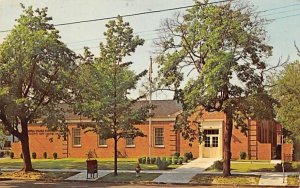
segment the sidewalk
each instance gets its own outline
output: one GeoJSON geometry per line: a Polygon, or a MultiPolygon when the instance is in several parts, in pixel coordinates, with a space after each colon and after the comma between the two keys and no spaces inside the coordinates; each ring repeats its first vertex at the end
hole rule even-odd
{"type": "MultiPolygon", "coordinates": [[[[87,171],[85,170],[77,170],[79,173],[66,179],[66,180],[71,181],[95,181],[111,173],[113,173],[113,170],[98,170],[98,177],[92,178],[87,179],[87,171]]],[[[167,173],[171,173],[169,172],[171,171],[167,172],[163,170],[144,170],[146,171],[142,171],[142,173],[162,173],[160,174],[167,173]]],[[[131,170],[118,170],[119,173],[135,173],[135,171],[131,170]]]]}
{"type": "Polygon", "coordinates": [[[193,176],[194,176],[205,171],[205,169],[212,165],[214,161],[218,160],[220,159],[208,158],[199,158],[194,160],[189,163],[183,165],[178,168],[171,171],[173,173],[164,173],[160,176],[157,178],[153,180],[153,182],[160,183],[189,183],[193,176]]]}
{"type": "Polygon", "coordinates": [[[287,178],[288,174],[285,174],[285,176],[283,176],[283,173],[277,173],[273,172],[275,173],[262,173],[258,184],[260,186],[286,186],[287,184],[287,178]]]}
{"type": "MultiPolygon", "coordinates": [[[[198,158],[191,162],[183,165],[176,169],[167,171],[165,170],[143,170],[142,173],[160,173],[160,176],[153,180],[154,183],[189,183],[192,178],[197,174],[222,174],[222,172],[206,172],[205,169],[212,165],[214,161],[219,159],[198,158]]],[[[299,172],[286,172],[283,181],[283,173],[279,172],[256,172],[240,173],[232,172],[232,174],[249,174],[261,176],[259,181],[258,186],[287,186],[287,176],[290,175],[295,174],[299,176],[299,183],[300,179],[299,172]]],[[[36,169],[42,171],[67,172],[77,172],[79,173],[66,179],[68,181],[95,181],[102,177],[103,177],[113,172],[113,170],[98,170],[98,177],[93,179],[94,178],[87,179],[87,170],[71,169],[36,169]]],[[[126,172],[131,173],[135,173],[135,170],[118,170],[118,172],[122,173],[126,172]]],[[[20,169],[2,169],[2,171],[16,171],[20,169]]]]}

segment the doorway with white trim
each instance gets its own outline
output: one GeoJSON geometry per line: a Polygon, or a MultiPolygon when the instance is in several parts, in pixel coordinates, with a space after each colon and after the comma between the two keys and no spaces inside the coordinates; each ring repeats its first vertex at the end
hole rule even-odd
{"type": "Polygon", "coordinates": [[[222,157],[222,135],[223,121],[206,121],[202,122],[202,129],[203,139],[200,145],[199,146],[199,156],[203,158],[218,158],[222,157]]]}

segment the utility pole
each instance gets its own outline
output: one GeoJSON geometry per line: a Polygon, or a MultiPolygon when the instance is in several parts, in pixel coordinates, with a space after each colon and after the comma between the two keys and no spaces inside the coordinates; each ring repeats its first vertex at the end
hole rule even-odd
{"type": "MultiPolygon", "coordinates": [[[[149,76],[149,104],[151,107],[152,103],[152,58],[150,55],[150,59],[149,76]]],[[[152,112],[152,108],[150,108],[149,111],[150,116],[149,119],[149,158],[151,158],[152,141],[152,118],[151,116],[152,112]]]]}

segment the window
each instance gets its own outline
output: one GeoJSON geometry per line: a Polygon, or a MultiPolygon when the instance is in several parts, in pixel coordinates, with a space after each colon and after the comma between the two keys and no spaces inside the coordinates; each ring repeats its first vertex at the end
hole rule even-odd
{"type": "Polygon", "coordinates": [[[107,140],[103,138],[100,138],[100,135],[98,141],[99,141],[98,145],[101,146],[107,146],[107,140]]]}
{"type": "Polygon", "coordinates": [[[162,128],[155,128],[155,146],[164,146],[164,129],[162,128]]]}
{"type": "Polygon", "coordinates": [[[204,141],[205,145],[203,146],[207,147],[210,147],[210,137],[206,136],[204,141]]]}
{"type": "Polygon", "coordinates": [[[219,130],[217,129],[210,129],[208,130],[204,130],[204,135],[218,134],[219,134],[219,130]]]}
{"type": "Polygon", "coordinates": [[[218,137],[213,136],[212,139],[212,147],[218,147],[218,137]]]}
{"type": "Polygon", "coordinates": [[[126,146],[134,146],[135,145],[134,140],[134,138],[128,137],[126,139],[126,146]]]}
{"type": "Polygon", "coordinates": [[[74,128],[72,129],[73,135],[73,146],[81,146],[81,129],[79,128],[74,128]]]}

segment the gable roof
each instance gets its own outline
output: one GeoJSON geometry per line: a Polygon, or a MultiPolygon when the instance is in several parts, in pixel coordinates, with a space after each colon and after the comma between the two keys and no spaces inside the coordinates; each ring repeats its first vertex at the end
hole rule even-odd
{"type": "MultiPolygon", "coordinates": [[[[176,117],[176,116],[182,109],[182,105],[174,100],[152,100],[151,103],[154,107],[154,108],[152,111],[152,112],[154,116],[152,117],[176,117]]],[[[143,101],[138,101],[136,104],[136,106],[142,106],[147,104],[150,102],[147,100],[141,100],[143,101]]]]}
{"type": "MultiPolygon", "coordinates": [[[[153,111],[152,109],[153,117],[176,117],[176,116],[182,109],[182,105],[174,100],[152,100],[151,102],[154,107],[153,111]]],[[[86,117],[84,117],[73,113],[71,109],[69,108],[67,104],[61,104],[60,106],[65,112],[65,118],[70,120],[71,119],[78,119],[76,120],[83,119],[89,119],[86,117]]],[[[142,100],[136,102],[134,108],[138,108],[143,106],[149,104],[149,100],[142,100]]]]}

